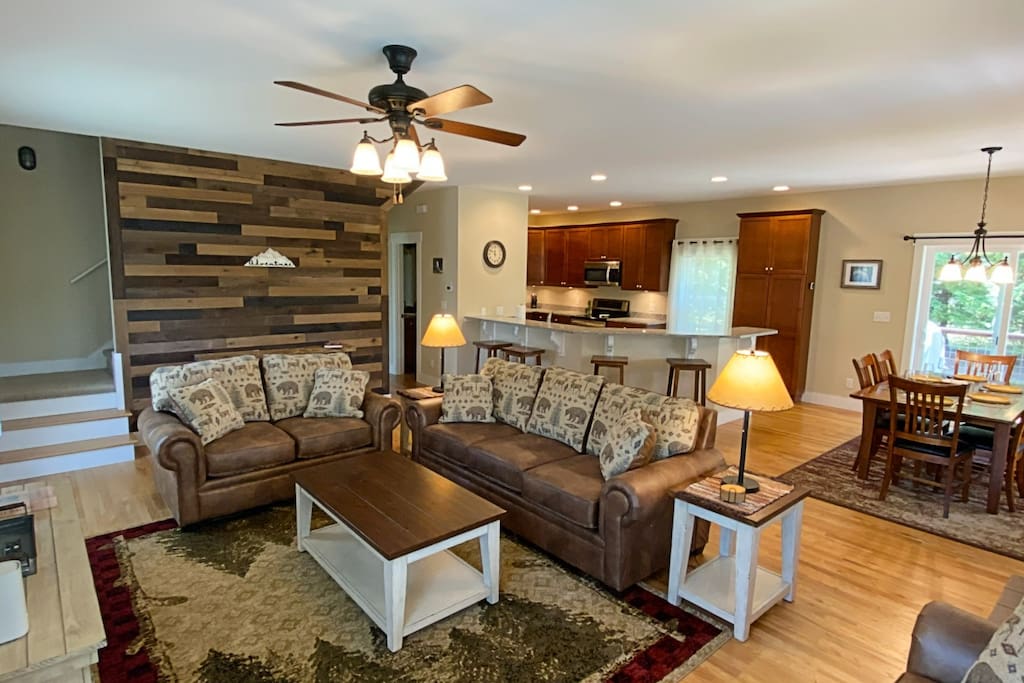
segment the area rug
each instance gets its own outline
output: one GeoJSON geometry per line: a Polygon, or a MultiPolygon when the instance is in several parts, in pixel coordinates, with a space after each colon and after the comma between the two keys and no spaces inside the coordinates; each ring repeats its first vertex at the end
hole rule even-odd
{"type": "Polygon", "coordinates": [[[1024,511],[1019,498],[1016,512],[1009,513],[1003,496],[997,515],[986,514],[987,472],[970,486],[968,503],[960,502],[959,496],[953,496],[948,520],[942,517],[942,492],[938,489],[931,489],[922,485],[912,489],[910,482],[904,480],[898,485],[891,486],[885,502],[878,499],[885,468],[884,458],[879,455],[873,458],[868,479],[862,482],[851,468],[859,448],[860,438],[855,438],[777,477],[781,481],[809,486],[813,497],[841,506],[1020,560],[1024,560],[1024,511]]]}
{"type": "MultiPolygon", "coordinates": [[[[109,645],[100,651],[99,672],[102,683],[161,681],[199,681],[204,683],[399,682],[436,681],[677,681],[730,639],[727,625],[670,604],[639,586],[617,594],[505,534],[501,541],[500,600],[495,606],[482,602],[407,637],[399,653],[388,651],[384,635],[309,555],[294,549],[295,508],[276,505],[239,518],[208,523],[183,532],[171,520],[89,539],[87,545],[109,645]]],[[[465,559],[479,568],[478,545],[474,542],[455,549],[465,559]]]]}

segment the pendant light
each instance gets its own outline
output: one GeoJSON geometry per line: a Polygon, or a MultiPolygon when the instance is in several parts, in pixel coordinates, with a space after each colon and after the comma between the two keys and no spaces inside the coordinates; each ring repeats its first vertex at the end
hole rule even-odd
{"type": "Polygon", "coordinates": [[[416,176],[418,180],[443,182],[447,180],[442,156],[436,147],[434,139],[432,139],[424,148],[420,164],[420,169],[416,176]]]}
{"type": "Polygon", "coordinates": [[[377,176],[383,174],[378,153],[372,141],[365,130],[364,135],[361,141],[357,145],[353,157],[351,172],[358,175],[377,176]]]}

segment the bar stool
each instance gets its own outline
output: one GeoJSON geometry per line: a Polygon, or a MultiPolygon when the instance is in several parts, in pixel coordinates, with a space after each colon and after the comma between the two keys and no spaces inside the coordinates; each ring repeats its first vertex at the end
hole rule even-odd
{"type": "Polygon", "coordinates": [[[630,359],[626,356],[600,356],[596,355],[591,357],[590,361],[594,367],[594,374],[598,375],[601,368],[609,368],[618,369],[619,377],[619,384],[624,384],[624,369],[630,359]]]}
{"type": "Polygon", "coordinates": [[[679,376],[683,372],[694,372],[694,383],[693,400],[701,405],[706,405],[706,372],[712,367],[706,360],[698,358],[687,359],[677,358],[668,358],[666,360],[670,367],[666,395],[676,397],[678,393],[679,376]]]}
{"type": "Polygon", "coordinates": [[[486,358],[497,357],[500,349],[513,345],[513,342],[497,340],[479,340],[472,343],[477,347],[475,372],[478,373],[480,369],[480,352],[486,349],[486,358]]]}
{"type": "Polygon", "coordinates": [[[545,349],[518,345],[510,345],[500,349],[500,353],[504,354],[506,360],[527,364],[530,358],[534,358],[534,364],[539,366],[541,363],[541,356],[545,353],[545,349]]]}

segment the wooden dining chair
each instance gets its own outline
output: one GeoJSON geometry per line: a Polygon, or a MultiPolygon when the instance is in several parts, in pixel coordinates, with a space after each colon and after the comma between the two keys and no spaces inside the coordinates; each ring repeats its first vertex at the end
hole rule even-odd
{"type": "MultiPolygon", "coordinates": [[[[1024,497],[1024,421],[1015,425],[1012,432],[1008,449],[1005,469],[1002,474],[1004,481],[1004,489],[1007,499],[1007,507],[1009,512],[1015,512],[1016,496],[1024,497]],[[1015,494],[1014,487],[1015,482],[1017,490],[1015,494]]],[[[990,429],[968,425],[962,425],[960,432],[960,438],[964,441],[972,444],[977,449],[991,452],[994,444],[994,432],[990,429]]],[[[990,469],[989,476],[993,474],[990,469]]],[[[988,467],[991,468],[991,460],[988,467]]]]}
{"type": "Polygon", "coordinates": [[[981,376],[989,378],[993,372],[999,372],[998,383],[1009,384],[1017,358],[1012,355],[1003,355],[981,354],[960,350],[956,350],[954,374],[964,374],[981,376]]]}
{"type": "Polygon", "coordinates": [[[943,517],[948,518],[955,477],[960,471],[960,489],[963,502],[968,500],[974,445],[959,439],[960,421],[967,388],[967,384],[943,384],[913,381],[894,375],[889,377],[890,403],[890,422],[887,465],[879,497],[883,502],[894,479],[907,478],[914,482],[943,489],[943,517]],[[915,467],[913,474],[903,474],[902,468],[905,458],[944,471],[941,481],[922,475],[920,466],[915,467]],[[898,410],[904,410],[905,420],[897,419],[898,410]],[[950,406],[944,405],[947,397],[954,403],[950,406]]]}
{"type": "MultiPolygon", "coordinates": [[[[852,361],[856,376],[861,389],[866,389],[875,385],[880,382],[875,354],[868,354],[859,358],[853,358],[852,361]]],[[[890,421],[888,411],[880,410],[877,414],[874,428],[872,432],[870,448],[868,452],[868,470],[870,470],[871,461],[883,446],[883,441],[887,437],[890,421]]],[[[851,469],[858,470],[860,465],[859,461],[855,458],[851,469]]]]}
{"type": "Polygon", "coordinates": [[[874,354],[868,354],[859,358],[853,358],[852,361],[860,388],[864,389],[874,385],[882,381],[880,378],[878,368],[874,354]]]}
{"type": "Polygon", "coordinates": [[[889,349],[885,349],[880,353],[872,355],[875,364],[878,381],[886,381],[890,375],[898,374],[895,360],[893,352],[889,349]]]}

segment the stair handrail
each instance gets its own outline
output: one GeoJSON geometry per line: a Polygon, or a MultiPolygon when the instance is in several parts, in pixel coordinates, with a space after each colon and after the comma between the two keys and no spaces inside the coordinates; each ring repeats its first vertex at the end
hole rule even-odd
{"type": "Polygon", "coordinates": [[[105,256],[104,258],[86,269],[82,272],[70,280],[70,284],[74,284],[81,280],[106,263],[108,260],[105,256]]]}

